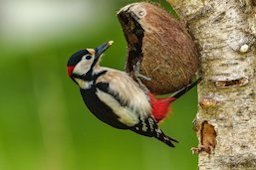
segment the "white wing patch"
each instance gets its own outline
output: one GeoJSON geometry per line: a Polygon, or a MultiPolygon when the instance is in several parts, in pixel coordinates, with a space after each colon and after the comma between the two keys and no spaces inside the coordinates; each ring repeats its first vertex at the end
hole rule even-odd
{"type": "Polygon", "coordinates": [[[98,78],[97,82],[105,82],[109,84],[109,90],[113,93],[117,95],[120,99],[126,103],[127,103],[127,106],[131,112],[136,115],[136,114],[140,114],[137,116],[141,118],[141,119],[146,118],[150,116],[151,110],[151,106],[149,102],[149,100],[147,96],[138,85],[135,81],[124,72],[112,69],[105,69],[109,71],[108,72],[102,76],[98,78]]]}
{"type": "Polygon", "coordinates": [[[101,101],[107,105],[108,105],[108,107],[112,108],[113,112],[119,117],[119,121],[128,126],[133,126],[140,122],[139,121],[138,115],[135,114],[130,108],[121,106],[119,102],[112,96],[109,94],[102,91],[98,89],[97,88],[96,94],[101,101]]]}

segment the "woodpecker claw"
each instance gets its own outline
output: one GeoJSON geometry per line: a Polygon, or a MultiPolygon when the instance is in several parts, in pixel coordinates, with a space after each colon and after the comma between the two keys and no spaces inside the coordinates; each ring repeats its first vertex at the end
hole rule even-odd
{"type": "Polygon", "coordinates": [[[138,62],[140,61],[136,62],[135,66],[134,64],[133,67],[134,74],[137,78],[141,78],[144,79],[148,81],[149,81],[153,80],[151,78],[144,75],[140,73],[140,62],[138,62]]]}
{"type": "Polygon", "coordinates": [[[133,71],[135,80],[136,80],[141,88],[142,88],[144,92],[148,93],[150,92],[148,88],[145,86],[141,80],[142,79],[144,79],[148,81],[152,81],[150,80],[152,79],[144,75],[139,73],[140,71],[140,62],[138,61],[137,60],[136,64],[133,65],[133,71]]]}
{"type": "Polygon", "coordinates": [[[140,78],[144,79],[148,81],[151,81],[152,79],[141,74],[137,74],[136,76],[140,78]]]}

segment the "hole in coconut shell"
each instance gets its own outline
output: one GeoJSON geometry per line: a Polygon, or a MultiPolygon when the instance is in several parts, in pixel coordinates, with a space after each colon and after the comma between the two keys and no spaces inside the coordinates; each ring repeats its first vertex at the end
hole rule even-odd
{"type": "Polygon", "coordinates": [[[124,34],[127,42],[128,42],[128,48],[129,52],[127,61],[126,66],[126,71],[129,73],[133,71],[133,67],[136,63],[141,61],[143,56],[142,49],[142,43],[144,35],[144,30],[134,17],[135,14],[127,12],[128,11],[122,11],[118,13],[118,17],[123,29],[124,34]]]}

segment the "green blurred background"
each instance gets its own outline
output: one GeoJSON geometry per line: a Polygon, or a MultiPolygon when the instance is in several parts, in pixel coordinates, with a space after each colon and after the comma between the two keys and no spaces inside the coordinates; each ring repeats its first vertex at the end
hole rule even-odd
{"type": "MultiPolygon", "coordinates": [[[[114,44],[104,57],[102,65],[119,69],[123,69],[126,56],[126,43],[120,26],[115,14],[122,6],[136,1],[130,0],[48,0],[41,1],[34,0],[0,0],[0,88],[1,92],[0,101],[0,170],[154,170],[158,169],[165,170],[192,170],[197,169],[197,156],[191,154],[190,148],[197,145],[197,140],[193,131],[191,122],[195,116],[197,106],[196,89],[191,91],[174,104],[172,117],[166,121],[161,126],[166,133],[181,142],[173,149],[152,138],[147,138],[128,131],[114,129],[102,123],[89,113],[83,102],[78,89],[66,74],[66,62],[73,52],[88,47],[94,47],[108,40],[115,40],[114,44]]],[[[171,10],[169,5],[163,0],[158,0],[167,10],[171,10]]]]}

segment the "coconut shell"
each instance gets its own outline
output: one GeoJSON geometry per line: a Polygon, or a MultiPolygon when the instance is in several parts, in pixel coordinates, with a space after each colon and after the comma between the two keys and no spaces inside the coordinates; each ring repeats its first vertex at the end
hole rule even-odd
{"type": "Polygon", "coordinates": [[[117,14],[123,30],[126,39],[128,44],[128,54],[126,66],[126,70],[130,75],[134,77],[134,66],[138,61],[140,64],[140,74],[141,74],[151,79],[152,80],[140,79],[147,88],[152,92],[156,94],[162,94],[171,93],[189,84],[195,75],[198,68],[199,58],[196,46],[193,40],[187,30],[185,24],[177,19],[159,6],[144,2],[139,2],[128,5],[122,8],[117,14]]]}

